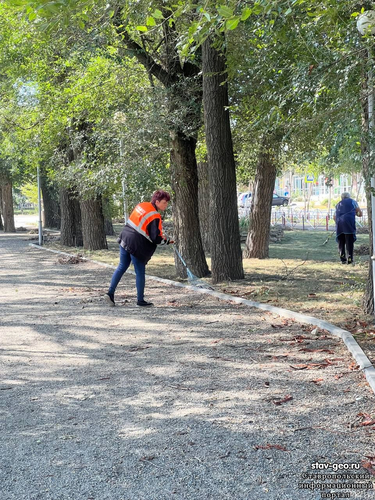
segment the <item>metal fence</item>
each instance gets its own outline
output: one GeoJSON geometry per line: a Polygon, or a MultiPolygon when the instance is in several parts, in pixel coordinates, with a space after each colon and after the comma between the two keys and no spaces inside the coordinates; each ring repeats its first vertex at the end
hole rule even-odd
{"type": "MultiPolygon", "coordinates": [[[[280,225],[286,228],[306,230],[324,230],[329,231],[335,229],[335,222],[333,218],[336,209],[331,209],[328,213],[327,210],[317,209],[306,211],[297,207],[289,207],[272,207],[271,220],[271,225],[280,225]]],[[[362,217],[356,217],[356,222],[358,227],[368,226],[368,218],[367,209],[362,209],[363,214],[362,217]]],[[[239,207],[239,214],[240,218],[249,216],[250,212],[250,207],[239,207]]]]}

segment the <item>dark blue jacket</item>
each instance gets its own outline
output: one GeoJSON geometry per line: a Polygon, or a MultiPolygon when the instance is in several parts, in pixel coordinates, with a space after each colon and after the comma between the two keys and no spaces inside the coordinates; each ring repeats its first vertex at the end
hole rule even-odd
{"type": "Polygon", "coordinates": [[[356,209],[359,207],[356,201],[350,198],[343,198],[336,206],[336,233],[337,237],[341,234],[354,234],[354,241],[356,238],[355,234],[356,232],[356,226],[355,221],[356,209]]]}

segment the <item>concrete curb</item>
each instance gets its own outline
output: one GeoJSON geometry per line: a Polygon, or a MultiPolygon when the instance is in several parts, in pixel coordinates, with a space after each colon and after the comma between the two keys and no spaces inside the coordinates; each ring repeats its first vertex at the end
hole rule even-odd
{"type": "MultiPolygon", "coordinates": [[[[375,395],[375,369],[372,364],[350,332],[340,328],[326,321],[285,309],[233,296],[211,290],[201,288],[150,275],[146,275],[146,279],[160,282],[171,286],[175,286],[185,288],[197,292],[210,295],[219,299],[242,304],[259,309],[264,310],[282,317],[292,319],[304,324],[312,325],[325,330],[336,336],[341,338],[364,374],[372,390],[375,395]]],[[[29,246],[54,253],[71,257],[75,254],[72,254],[46,248],[35,244],[30,243],[29,246]]],[[[102,263],[98,261],[82,257],[82,259],[104,267],[114,269],[118,266],[102,263]]],[[[135,275],[133,271],[128,270],[127,273],[135,275]]]]}

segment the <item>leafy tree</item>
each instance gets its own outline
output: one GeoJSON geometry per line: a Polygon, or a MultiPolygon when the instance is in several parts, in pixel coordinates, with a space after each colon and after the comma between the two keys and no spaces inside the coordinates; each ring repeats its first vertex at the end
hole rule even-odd
{"type": "Polygon", "coordinates": [[[91,34],[95,33],[100,42],[105,45],[111,40],[112,45],[116,47],[118,57],[124,58],[124,50],[129,51],[147,68],[152,85],[155,86],[155,77],[166,88],[171,148],[171,180],[175,195],[174,211],[175,228],[180,249],[196,274],[203,275],[208,272],[199,230],[196,163],[195,156],[196,134],[200,124],[196,119],[200,113],[200,86],[194,84],[194,80],[199,79],[199,67],[192,63],[178,60],[178,53],[175,46],[177,29],[168,17],[167,6],[163,12],[157,11],[157,16],[164,21],[147,37],[143,36],[144,28],[137,26],[137,17],[145,13],[140,7],[138,15],[121,4],[114,2],[110,5],[103,2],[80,2],[76,1],[56,3],[30,0],[21,3],[26,7],[31,19],[39,22],[40,16],[44,18],[48,28],[61,29],[67,17],[68,10],[70,23],[77,23],[85,33],[91,34]],[[117,30],[119,44],[111,35],[117,30]]]}

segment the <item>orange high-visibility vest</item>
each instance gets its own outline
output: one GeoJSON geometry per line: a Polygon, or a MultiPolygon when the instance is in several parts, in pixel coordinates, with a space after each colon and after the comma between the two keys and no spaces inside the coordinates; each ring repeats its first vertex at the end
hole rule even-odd
{"type": "Polygon", "coordinates": [[[139,233],[152,242],[149,236],[147,229],[148,224],[155,219],[159,219],[159,228],[161,236],[164,238],[162,226],[162,220],[160,214],[150,202],[144,202],[137,205],[130,215],[127,224],[133,228],[139,233]]]}

